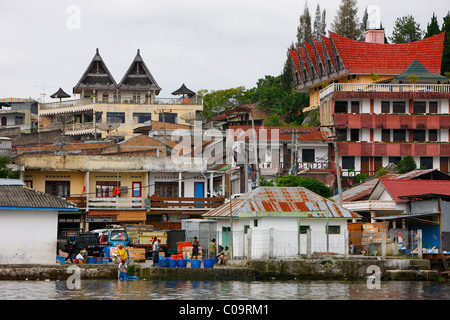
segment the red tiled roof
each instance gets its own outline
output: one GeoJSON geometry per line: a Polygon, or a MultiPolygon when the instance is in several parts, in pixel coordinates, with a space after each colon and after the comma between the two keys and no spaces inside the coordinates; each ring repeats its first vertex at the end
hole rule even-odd
{"type": "MultiPolygon", "coordinates": [[[[330,32],[330,38],[321,35],[322,43],[314,39],[314,43],[325,66],[324,54],[322,44],[323,42],[334,67],[335,63],[332,50],[332,40],[340,57],[349,73],[356,74],[368,74],[372,72],[382,74],[398,75],[405,71],[408,67],[415,59],[419,60],[426,69],[433,73],[440,74],[445,32],[422,40],[403,44],[385,44],[369,43],[350,39],[332,32],[330,32]]],[[[314,53],[314,47],[310,44],[304,43],[306,49],[301,46],[297,47],[303,62],[306,66],[306,50],[311,58],[317,71],[317,62],[314,53]]],[[[296,69],[300,70],[299,60],[295,50],[289,50],[294,62],[296,69]]]]}
{"type": "Polygon", "coordinates": [[[390,179],[380,179],[380,181],[385,187],[390,194],[396,202],[406,202],[406,199],[398,198],[404,196],[413,196],[433,194],[444,195],[450,196],[450,180],[412,180],[390,179]]]}
{"type": "Polygon", "coordinates": [[[304,43],[305,48],[309,56],[316,71],[318,69],[315,55],[314,46],[310,44],[306,43],[304,43]]]}
{"type": "MultiPolygon", "coordinates": [[[[319,127],[297,127],[275,126],[255,126],[255,129],[258,139],[265,138],[267,134],[267,139],[270,140],[272,139],[272,130],[278,130],[278,137],[275,137],[281,140],[292,140],[292,135],[284,132],[288,131],[297,130],[300,132],[306,132],[303,134],[299,134],[297,138],[301,141],[322,141],[326,139],[331,142],[332,140],[328,137],[331,136],[331,131],[319,130],[319,127]],[[261,132],[260,130],[266,130],[265,132],[261,132]]],[[[228,129],[237,130],[241,129],[244,133],[248,130],[252,129],[252,126],[229,126],[231,127],[228,129]]]]}
{"type": "Polygon", "coordinates": [[[445,32],[419,41],[402,44],[380,44],[363,42],[350,39],[332,32],[329,33],[343,62],[347,70],[351,73],[368,73],[373,72],[383,74],[401,74],[416,58],[431,72],[440,74],[443,46],[445,32]]]}

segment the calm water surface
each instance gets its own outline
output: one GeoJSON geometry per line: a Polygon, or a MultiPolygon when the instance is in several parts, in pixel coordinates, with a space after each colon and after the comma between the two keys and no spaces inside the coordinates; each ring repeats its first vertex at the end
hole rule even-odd
{"type": "Polygon", "coordinates": [[[116,280],[81,280],[81,289],[69,289],[65,281],[31,281],[0,281],[0,300],[114,300],[118,299],[127,300],[266,300],[407,300],[450,300],[450,282],[412,282],[392,281],[382,282],[380,289],[369,289],[364,281],[353,282],[349,281],[161,281],[139,280],[120,281],[116,280]]]}

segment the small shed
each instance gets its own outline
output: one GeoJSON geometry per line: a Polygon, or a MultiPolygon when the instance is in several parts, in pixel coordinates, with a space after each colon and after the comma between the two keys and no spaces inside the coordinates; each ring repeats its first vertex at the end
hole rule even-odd
{"type": "Polygon", "coordinates": [[[332,252],[338,254],[344,254],[347,247],[345,235],[348,221],[361,218],[358,214],[354,213],[319,195],[303,187],[260,187],[249,192],[242,196],[232,200],[231,207],[229,202],[204,214],[204,218],[217,220],[217,224],[219,245],[230,247],[232,237],[234,257],[245,257],[249,255],[248,251],[251,250],[251,258],[293,258],[300,254],[306,254],[307,229],[311,230],[312,236],[312,252],[332,252]],[[248,245],[248,235],[250,229],[252,236],[251,249],[248,245]],[[327,228],[329,232],[327,237],[327,228]]]}
{"type": "Polygon", "coordinates": [[[0,264],[29,264],[52,265],[56,265],[57,243],[58,212],[69,211],[79,211],[76,205],[61,198],[40,192],[26,187],[24,183],[18,179],[0,179],[0,224],[2,228],[0,235],[0,241],[2,248],[0,255],[0,264]]]}

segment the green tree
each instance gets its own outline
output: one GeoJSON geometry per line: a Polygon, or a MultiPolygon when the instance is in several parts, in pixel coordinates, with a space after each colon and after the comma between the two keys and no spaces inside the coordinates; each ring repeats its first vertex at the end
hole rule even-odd
{"type": "Polygon", "coordinates": [[[276,187],[303,187],[316,193],[326,198],[332,197],[332,190],[326,185],[315,178],[308,177],[304,177],[292,175],[287,175],[276,179],[276,187]]]}
{"type": "Polygon", "coordinates": [[[3,156],[5,157],[0,157],[0,178],[19,179],[20,177],[20,170],[15,171],[10,168],[7,166],[10,162],[10,157],[8,156],[3,156]]]}
{"type": "Polygon", "coordinates": [[[394,28],[392,35],[389,39],[393,44],[407,43],[417,41],[422,39],[422,32],[420,28],[420,24],[416,22],[411,15],[408,15],[400,18],[397,18],[395,23],[394,28]]]}
{"type": "Polygon", "coordinates": [[[206,120],[214,117],[218,114],[213,111],[216,110],[222,110],[222,111],[230,109],[246,103],[249,99],[245,87],[239,87],[215,91],[201,90],[197,92],[203,99],[203,110],[200,114],[201,118],[206,120]]]}
{"type": "Polygon", "coordinates": [[[333,23],[332,24],[332,30],[336,33],[351,39],[358,40],[360,36],[361,32],[359,21],[357,14],[358,10],[356,0],[342,0],[338,10],[333,23]]]}
{"type": "Polygon", "coordinates": [[[450,10],[445,17],[443,19],[443,24],[441,30],[443,33],[445,30],[445,36],[444,43],[442,60],[441,67],[441,74],[447,76],[448,73],[450,73],[450,10]]]}
{"type": "Polygon", "coordinates": [[[297,29],[297,45],[298,45],[304,42],[311,43],[312,43],[312,33],[311,18],[308,7],[307,3],[306,1],[303,14],[300,16],[299,21],[299,25],[297,29]]]}
{"type": "Polygon", "coordinates": [[[359,39],[361,41],[365,41],[365,31],[367,30],[368,22],[368,13],[367,6],[366,8],[363,15],[362,21],[360,27],[360,31],[361,33],[359,39]]]}
{"type": "Polygon", "coordinates": [[[317,4],[314,22],[313,25],[313,38],[320,40],[320,37],[326,33],[326,11],[325,9],[321,12],[319,3],[317,4]]]}
{"type": "Polygon", "coordinates": [[[427,38],[440,33],[441,32],[439,26],[437,18],[435,15],[434,11],[432,16],[431,21],[427,26],[427,29],[425,33],[424,38],[427,38]]]}
{"type": "Polygon", "coordinates": [[[403,157],[397,166],[397,169],[399,174],[403,174],[414,170],[417,168],[417,165],[415,161],[412,156],[408,155],[408,156],[403,157]]]}

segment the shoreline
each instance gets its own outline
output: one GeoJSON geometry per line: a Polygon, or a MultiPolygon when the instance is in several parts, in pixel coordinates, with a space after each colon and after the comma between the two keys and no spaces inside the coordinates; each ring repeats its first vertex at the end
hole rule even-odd
{"type": "MultiPolygon", "coordinates": [[[[229,260],[226,265],[216,265],[212,268],[191,268],[189,262],[186,268],[170,267],[161,267],[153,268],[151,261],[129,265],[129,274],[147,280],[201,280],[205,281],[238,280],[244,281],[265,280],[366,280],[370,277],[377,277],[383,281],[442,281],[438,271],[430,269],[430,261],[425,259],[370,259],[352,258],[348,259],[326,258],[318,258],[316,259],[292,259],[284,260],[280,259],[260,260],[229,260]]],[[[67,279],[77,271],[80,279],[117,279],[117,265],[111,262],[98,264],[32,265],[2,265],[0,272],[0,280],[62,280],[67,279]]]]}

